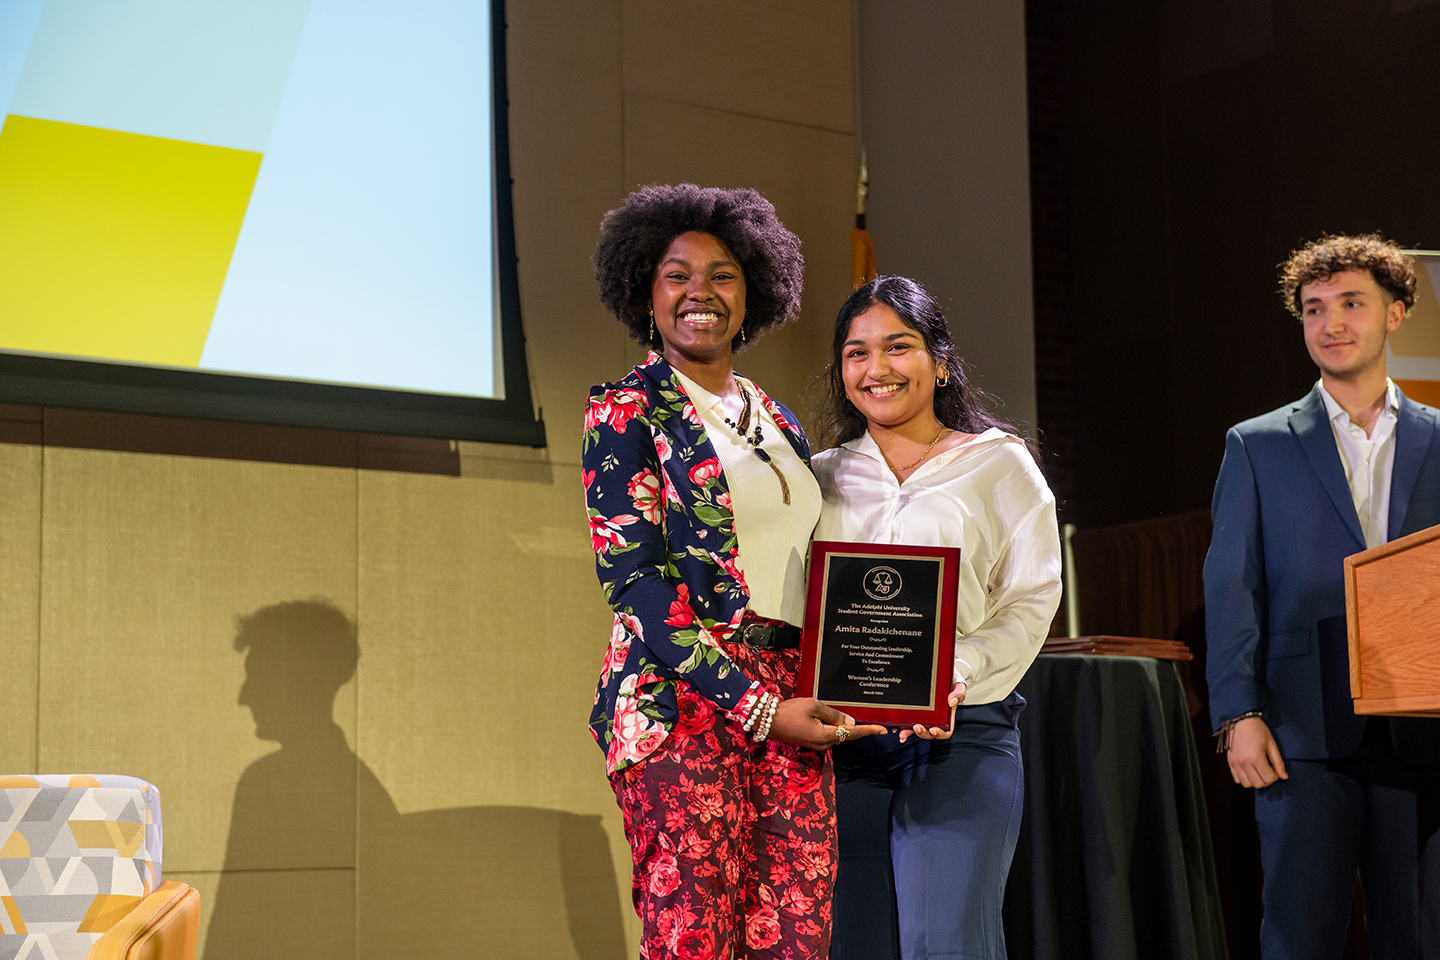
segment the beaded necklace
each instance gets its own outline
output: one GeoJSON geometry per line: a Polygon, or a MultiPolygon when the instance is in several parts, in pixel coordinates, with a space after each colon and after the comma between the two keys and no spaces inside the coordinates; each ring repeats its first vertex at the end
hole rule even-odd
{"type": "Polygon", "coordinates": [[[752,411],[752,399],[748,391],[741,385],[742,407],[738,421],[732,421],[721,412],[721,416],[724,422],[735,431],[757,457],[771,468],[780,482],[783,504],[788,506],[792,503],[787,480],[777,465],[761,447],[763,442],[762,417],[758,415],[754,416],[753,433],[747,437],[747,432],[750,428],[752,411]]]}

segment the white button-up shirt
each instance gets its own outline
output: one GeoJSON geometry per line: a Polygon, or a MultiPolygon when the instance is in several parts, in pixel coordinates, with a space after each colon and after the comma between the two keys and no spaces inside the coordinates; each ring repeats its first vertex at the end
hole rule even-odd
{"type": "Polygon", "coordinates": [[[992,429],[925,462],[901,485],[869,434],[812,458],[825,500],[815,538],[827,540],[959,547],[961,551],[954,680],[967,683],[966,705],[1000,701],[1011,693],[1042,646],[1061,596],[1061,556],[1054,498],[1021,439],[992,429]]]}
{"type": "Polygon", "coordinates": [[[1395,430],[1398,419],[1398,394],[1394,383],[1387,378],[1386,401],[1368,437],[1363,427],[1352,422],[1346,412],[1321,384],[1321,392],[1367,549],[1387,542],[1391,479],[1395,453],[1395,430]]]}

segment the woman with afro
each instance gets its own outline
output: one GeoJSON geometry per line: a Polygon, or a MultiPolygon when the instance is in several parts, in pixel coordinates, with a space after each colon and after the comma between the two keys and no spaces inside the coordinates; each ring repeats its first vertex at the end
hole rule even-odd
{"type": "Polygon", "coordinates": [[[598,575],[615,618],[590,721],[620,806],[633,856],[633,897],[643,925],[640,957],[825,957],[829,948],[836,840],[830,746],[847,739],[882,731],[794,693],[807,544],[820,512],[820,490],[809,468],[809,446],[793,414],[733,370],[733,354],[796,315],[803,266],[798,242],[757,192],[681,185],[644,187],[604,217],[594,262],[602,303],[651,351],[644,363],[619,380],[592,388],[585,421],[583,475],[598,575]]]}

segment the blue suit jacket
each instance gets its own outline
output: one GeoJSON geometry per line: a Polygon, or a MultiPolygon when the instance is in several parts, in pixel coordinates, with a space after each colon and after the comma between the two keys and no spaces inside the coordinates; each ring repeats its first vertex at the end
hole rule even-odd
{"type": "MultiPolygon", "coordinates": [[[[1366,546],[1318,385],[1300,401],[1231,427],[1213,499],[1214,532],[1204,568],[1208,682],[1213,723],[1259,708],[1288,760],[1350,756],[1359,747],[1367,718],[1355,715],[1349,693],[1343,560],[1366,546]]],[[[1388,521],[1391,540],[1440,522],[1440,413],[1400,396],[1388,521]]],[[[1392,732],[1397,751],[1408,760],[1440,762],[1440,720],[1392,720],[1392,732]]]]}

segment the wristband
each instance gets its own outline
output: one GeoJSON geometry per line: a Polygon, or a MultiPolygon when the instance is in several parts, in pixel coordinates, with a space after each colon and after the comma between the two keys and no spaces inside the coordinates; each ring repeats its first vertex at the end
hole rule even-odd
{"type": "Polygon", "coordinates": [[[1240,721],[1254,717],[1262,717],[1262,712],[1258,710],[1251,710],[1225,721],[1213,735],[1217,740],[1216,753],[1229,753],[1234,728],[1240,721]]]}

